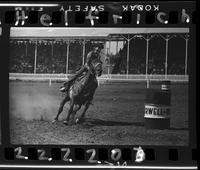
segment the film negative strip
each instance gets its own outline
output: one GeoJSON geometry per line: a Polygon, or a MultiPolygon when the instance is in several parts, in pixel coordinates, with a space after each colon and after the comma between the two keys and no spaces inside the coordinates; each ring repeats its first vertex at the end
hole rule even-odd
{"type": "Polygon", "coordinates": [[[0,134],[0,169],[9,168],[121,168],[146,169],[197,169],[197,149],[196,73],[196,32],[197,14],[195,1],[159,2],[111,2],[57,2],[53,3],[41,2],[27,2],[25,3],[0,2],[0,49],[1,59],[0,63],[1,85],[0,121],[1,125],[0,134]]]}

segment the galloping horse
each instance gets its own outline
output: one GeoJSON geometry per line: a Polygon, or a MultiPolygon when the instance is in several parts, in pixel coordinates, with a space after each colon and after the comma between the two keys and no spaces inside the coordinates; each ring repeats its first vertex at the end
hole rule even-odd
{"type": "Polygon", "coordinates": [[[65,92],[65,96],[63,100],[61,102],[59,107],[58,112],[56,116],[52,122],[55,123],[53,122],[57,121],[59,116],[63,110],[64,105],[69,101],[69,104],[70,106],[66,120],[65,119],[64,124],[68,125],[70,124],[69,121],[71,113],[72,115],[72,120],[76,122],[74,123],[80,123],[78,122],[83,121],[84,116],[90,105],[97,87],[98,87],[98,82],[96,77],[97,77],[101,76],[102,72],[102,63],[100,60],[96,60],[92,62],[90,68],[86,73],[86,74],[80,77],[73,83],[72,84],[67,92],[65,92]],[[84,109],[80,117],[75,119],[75,116],[78,110],[81,109],[82,106],[84,106],[84,109]]]}

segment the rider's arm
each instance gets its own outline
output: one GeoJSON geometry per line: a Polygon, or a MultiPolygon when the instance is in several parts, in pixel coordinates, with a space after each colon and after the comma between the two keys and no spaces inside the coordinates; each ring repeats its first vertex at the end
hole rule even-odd
{"type": "Polygon", "coordinates": [[[98,55],[98,60],[102,61],[101,60],[101,55],[98,55]]]}
{"type": "Polygon", "coordinates": [[[88,65],[89,66],[91,62],[92,56],[92,52],[89,52],[86,59],[86,65],[88,65]]]}

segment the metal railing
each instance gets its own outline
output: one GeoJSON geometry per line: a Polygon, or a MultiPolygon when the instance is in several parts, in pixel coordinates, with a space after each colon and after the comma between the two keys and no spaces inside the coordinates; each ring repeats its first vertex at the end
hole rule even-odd
{"type": "MultiPolygon", "coordinates": [[[[188,82],[189,80],[189,76],[187,75],[156,75],[136,74],[128,74],[130,75],[122,74],[105,74],[98,78],[99,81],[103,80],[122,81],[148,81],[146,80],[157,81],[168,80],[176,82],[180,81],[181,82],[188,82]]],[[[68,79],[68,78],[72,76],[71,74],[43,74],[21,73],[9,73],[9,80],[17,80],[42,81],[64,81],[68,79]]]]}

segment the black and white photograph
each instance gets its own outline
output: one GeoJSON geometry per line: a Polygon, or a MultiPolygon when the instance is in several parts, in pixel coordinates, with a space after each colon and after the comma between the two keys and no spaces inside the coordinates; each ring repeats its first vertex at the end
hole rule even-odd
{"type": "Polygon", "coordinates": [[[188,102],[189,80],[188,67],[190,40],[190,29],[186,27],[177,28],[163,27],[122,28],[72,27],[12,27],[10,31],[9,86],[9,110],[10,140],[11,144],[23,145],[27,144],[36,145],[137,145],[164,146],[189,146],[189,109],[188,102]]]}

